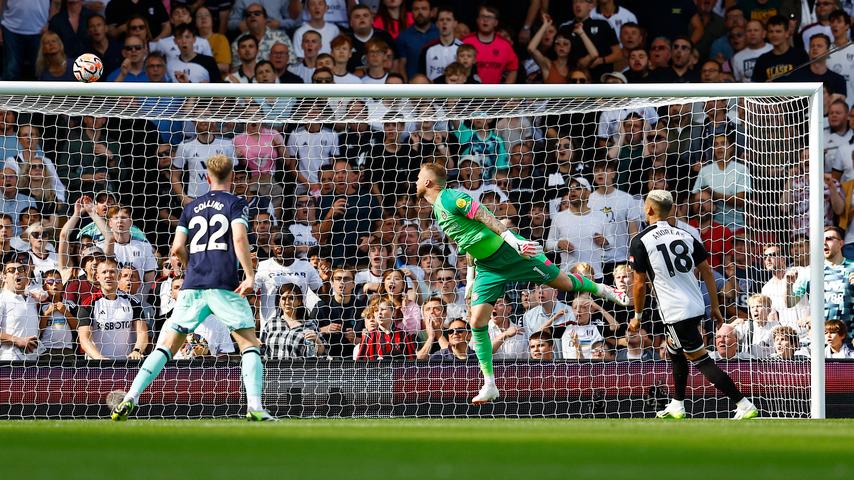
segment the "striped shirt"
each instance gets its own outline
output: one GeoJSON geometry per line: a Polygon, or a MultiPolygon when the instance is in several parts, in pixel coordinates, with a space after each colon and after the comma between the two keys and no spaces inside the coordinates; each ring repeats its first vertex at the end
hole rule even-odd
{"type": "Polygon", "coordinates": [[[315,331],[305,325],[291,328],[281,316],[276,316],[269,324],[267,329],[262,330],[261,335],[261,341],[266,346],[265,351],[266,358],[271,359],[309,358],[317,356],[317,346],[315,342],[307,339],[305,336],[306,332],[315,331]]]}
{"type": "Polygon", "coordinates": [[[388,333],[377,330],[363,334],[359,345],[354,356],[354,360],[379,360],[385,358],[404,358],[408,360],[415,359],[417,347],[417,343],[414,335],[399,331],[388,333]]]}

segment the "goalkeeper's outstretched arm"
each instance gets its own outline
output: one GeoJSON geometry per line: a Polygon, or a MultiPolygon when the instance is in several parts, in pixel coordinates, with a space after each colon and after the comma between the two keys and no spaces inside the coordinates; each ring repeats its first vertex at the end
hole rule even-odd
{"type": "Polygon", "coordinates": [[[492,231],[500,236],[509,245],[521,255],[527,258],[542,253],[543,249],[541,245],[537,242],[519,239],[503,224],[490,213],[488,209],[484,208],[478,208],[474,215],[474,219],[480,222],[492,231]]]}

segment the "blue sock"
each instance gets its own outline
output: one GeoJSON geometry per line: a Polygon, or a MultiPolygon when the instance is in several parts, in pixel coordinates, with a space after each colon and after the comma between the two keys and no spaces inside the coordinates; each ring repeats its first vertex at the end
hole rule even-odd
{"type": "Polygon", "coordinates": [[[258,347],[249,347],[241,352],[242,357],[241,362],[241,374],[246,392],[247,400],[247,405],[249,410],[259,410],[263,409],[261,398],[263,387],[263,364],[261,360],[261,355],[258,347]]]}
{"type": "Polygon", "coordinates": [[[153,379],[157,377],[167,362],[172,359],[172,355],[170,351],[163,347],[157,347],[152,354],[145,359],[141,367],[134,380],[130,389],[125,396],[124,400],[132,400],[136,403],[138,403],[139,396],[143,390],[149,386],[153,379]]]}

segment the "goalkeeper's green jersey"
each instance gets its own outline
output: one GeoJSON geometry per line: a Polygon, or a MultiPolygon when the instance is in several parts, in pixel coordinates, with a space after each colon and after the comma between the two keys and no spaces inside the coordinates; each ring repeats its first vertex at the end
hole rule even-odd
{"type": "Polygon", "coordinates": [[[484,259],[496,252],[503,243],[503,239],[482,223],[473,218],[479,209],[485,209],[489,215],[494,215],[467,194],[458,190],[445,188],[441,191],[433,205],[433,212],[443,232],[457,243],[460,253],[468,253],[476,259],[484,259]]]}

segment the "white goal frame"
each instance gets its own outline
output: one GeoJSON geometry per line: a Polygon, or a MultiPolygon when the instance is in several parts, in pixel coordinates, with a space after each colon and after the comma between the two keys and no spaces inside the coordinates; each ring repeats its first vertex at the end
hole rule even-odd
{"type": "MultiPolygon", "coordinates": [[[[824,210],[823,185],[824,161],[822,121],[823,115],[823,89],[821,83],[671,84],[638,84],[622,85],[606,84],[584,85],[386,85],[198,84],[164,83],[99,83],[90,84],[70,82],[0,82],[0,96],[98,96],[111,97],[134,96],[159,97],[274,97],[297,98],[324,97],[364,97],[387,98],[427,97],[450,98],[649,98],[678,97],[689,101],[712,97],[753,97],[796,96],[809,98],[809,158],[810,193],[809,200],[810,278],[823,280],[823,248],[824,210]]],[[[811,348],[811,418],[825,418],[825,367],[824,348],[811,348]]],[[[822,301],[810,301],[812,331],[811,344],[816,347],[824,344],[824,310],[822,301]]],[[[810,281],[810,299],[822,299],[824,295],[824,281],[810,281]]]]}

